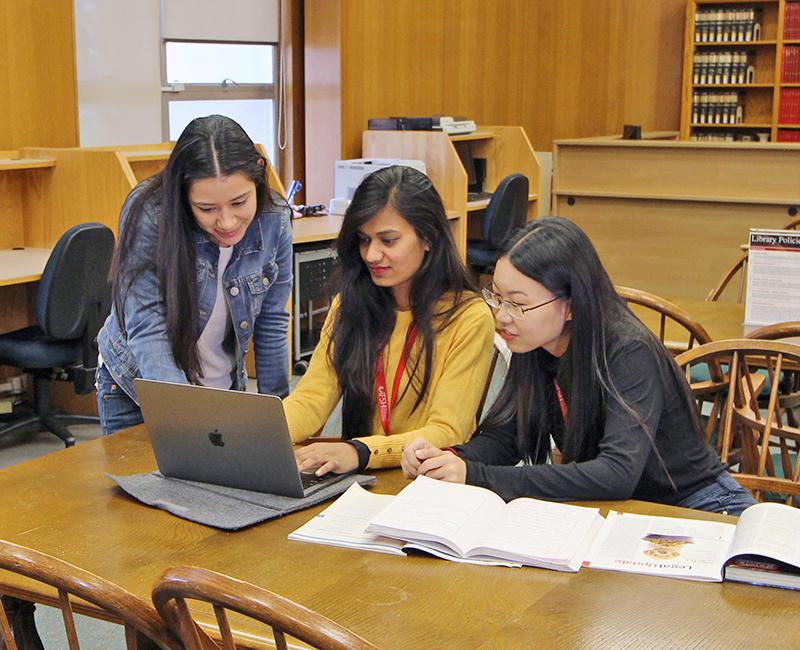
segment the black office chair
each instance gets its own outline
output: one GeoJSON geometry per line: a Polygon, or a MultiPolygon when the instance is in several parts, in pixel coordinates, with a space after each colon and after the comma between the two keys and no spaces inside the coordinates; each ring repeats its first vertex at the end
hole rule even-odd
{"type": "Polygon", "coordinates": [[[18,367],[34,376],[35,413],[0,429],[0,434],[8,434],[35,425],[42,426],[59,437],[68,448],[76,442],[65,424],[97,423],[97,417],[58,414],[50,409],[49,382],[53,379],[73,381],[77,394],[85,394],[93,391],[98,355],[96,336],[110,310],[110,287],[108,276],[114,245],[114,235],[108,227],[99,223],[86,223],[72,227],[59,239],[48,260],[38,288],[36,300],[36,325],[0,335],[0,364],[18,367]]]}
{"type": "Polygon", "coordinates": [[[467,261],[469,265],[484,272],[491,273],[499,255],[499,248],[505,239],[525,223],[528,205],[529,183],[528,178],[522,174],[512,174],[503,179],[496,188],[483,215],[481,222],[483,240],[469,240],[467,244],[467,261]]]}

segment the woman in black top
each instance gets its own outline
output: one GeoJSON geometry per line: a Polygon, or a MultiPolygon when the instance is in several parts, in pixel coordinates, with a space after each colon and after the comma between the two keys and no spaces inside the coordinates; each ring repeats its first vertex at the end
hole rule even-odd
{"type": "Polygon", "coordinates": [[[497,264],[492,284],[484,290],[484,299],[495,309],[498,328],[513,354],[504,386],[477,434],[468,443],[449,449],[438,449],[421,439],[407,444],[402,457],[403,472],[410,478],[418,475],[488,487],[507,500],[522,496],[562,501],[635,498],[737,515],[755,500],[737,484],[704,440],[699,415],[688,384],[666,349],[629,310],[616,293],[588,237],[573,222],[548,216],[529,223],[508,241],[497,264]],[[545,464],[551,450],[551,435],[562,455],[563,464],[545,464]]]}

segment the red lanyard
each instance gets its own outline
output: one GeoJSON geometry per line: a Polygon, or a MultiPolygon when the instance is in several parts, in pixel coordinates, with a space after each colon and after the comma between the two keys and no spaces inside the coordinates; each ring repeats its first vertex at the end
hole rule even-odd
{"type": "Polygon", "coordinates": [[[405,341],[394,377],[390,402],[387,398],[387,390],[384,366],[384,356],[383,351],[379,352],[376,368],[377,402],[382,426],[386,435],[390,435],[390,413],[396,402],[399,385],[407,363],[409,354],[415,340],[417,332],[413,322],[407,332],[405,341]]]}
{"type": "Polygon", "coordinates": [[[567,403],[558,384],[554,379],[554,384],[560,408],[565,424],[567,423],[568,411],[567,403]]]}

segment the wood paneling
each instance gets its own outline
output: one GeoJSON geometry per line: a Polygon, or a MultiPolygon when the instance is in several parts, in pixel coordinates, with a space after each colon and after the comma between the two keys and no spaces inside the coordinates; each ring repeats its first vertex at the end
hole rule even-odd
{"type": "Polygon", "coordinates": [[[369,118],[401,115],[463,114],[481,124],[519,124],[525,129],[535,150],[550,151],[553,139],[621,133],[623,123],[641,124],[645,130],[678,130],[685,0],[492,0],[397,0],[382,2],[370,0],[309,0],[306,4],[306,81],[307,185],[317,200],[328,200],[332,187],[332,161],[360,156],[361,135],[369,118]]]}
{"type": "MultiPolygon", "coordinates": [[[[305,142],[304,97],[304,56],[303,52],[304,22],[303,17],[304,5],[303,0],[281,0],[281,53],[284,76],[284,89],[286,104],[284,118],[286,145],[284,149],[279,149],[277,165],[280,168],[284,187],[288,187],[291,179],[304,179],[305,142]]],[[[302,189],[295,199],[296,204],[304,203],[305,194],[302,189]]]]}
{"type": "Polygon", "coordinates": [[[305,41],[304,62],[305,96],[305,182],[306,204],[326,203],[333,195],[333,162],[341,158],[341,104],[342,88],[340,58],[340,22],[341,8],[339,0],[305,0],[305,41]]]}
{"type": "Polygon", "coordinates": [[[558,141],[554,146],[553,185],[554,212],[581,225],[595,244],[614,282],[665,296],[703,299],[741,254],[740,246],[748,241],[748,228],[779,228],[791,219],[800,201],[800,180],[796,171],[800,165],[800,146],[765,143],[716,143],[656,140],[587,139],[558,141]]]}
{"type": "Polygon", "coordinates": [[[73,5],[72,0],[0,0],[0,98],[0,149],[10,149],[25,146],[78,146],[77,102],[73,5]]]}
{"type": "Polygon", "coordinates": [[[342,14],[342,152],[348,157],[357,157],[361,150],[361,132],[366,129],[368,118],[395,115],[427,115],[441,113],[445,102],[445,54],[454,35],[444,28],[450,23],[446,10],[448,3],[442,0],[375,2],[371,0],[345,0],[342,14]]]}
{"type": "Polygon", "coordinates": [[[737,204],[580,196],[570,206],[565,196],[558,196],[554,207],[556,213],[575,222],[583,228],[592,240],[614,283],[641,289],[663,296],[675,296],[702,300],[741,253],[740,245],[747,243],[749,227],[779,228],[788,220],[786,207],[777,205],[737,204]]]}
{"type": "Polygon", "coordinates": [[[28,148],[22,150],[27,156],[56,158],[56,167],[47,174],[43,174],[37,191],[29,191],[26,195],[26,210],[24,223],[25,245],[37,247],[51,247],[67,229],[81,222],[98,221],[108,226],[116,233],[119,213],[123,200],[135,183],[135,179],[123,154],[113,150],[49,149],[28,148]]]}

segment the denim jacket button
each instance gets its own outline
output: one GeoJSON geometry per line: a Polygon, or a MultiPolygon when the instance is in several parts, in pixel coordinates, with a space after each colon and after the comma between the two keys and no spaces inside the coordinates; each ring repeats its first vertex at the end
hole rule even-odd
{"type": "Polygon", "coordinates": [[[270,281],[268,277],[263,277],[262,280],[262,284],[266,286],[267,285],[268,285],[270,281]]]}
{"type": "Polygon", "coordinates": [[[249,328],[249,324],[247,320],[242,320],[240,323],[240,328],[246,330],[249,328]]]}
{"type": "Polygon", "coordinates": [[[239,288],[234,286],[230,290],[230,295],[234,296],[234,297],[239,295],[239,288]]]}

